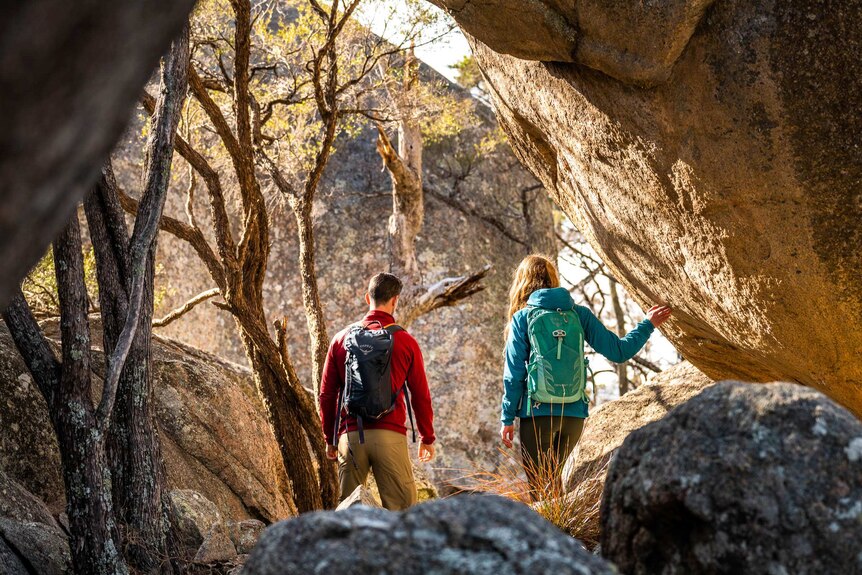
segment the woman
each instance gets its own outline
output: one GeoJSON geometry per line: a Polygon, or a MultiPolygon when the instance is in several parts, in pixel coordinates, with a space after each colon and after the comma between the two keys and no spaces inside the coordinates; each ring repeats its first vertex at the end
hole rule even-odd
{"type": "Polygon", "coordinates": [[[581,436],[589,402],[586,392],[586,362],[583,355],[584,341],[610,361],[620,363],[632,358],[644,345],[653,331],[671,315],[671,309],[665,306],[653,306],[645,319],[622,339],[604,327],[588,308],[575,304],[567,290],[560,287],[559,275],[554,264],[544,256],[530,255],[523,260],[516,271],[509,295],[509,305],[500,436],[504,445],[511,449],[514,433],[514,419],[520,418],[520,436],[523,463],[534,500],[556,493],[542,493],[550,480],[558,490],[562,467],[581,436]]]}

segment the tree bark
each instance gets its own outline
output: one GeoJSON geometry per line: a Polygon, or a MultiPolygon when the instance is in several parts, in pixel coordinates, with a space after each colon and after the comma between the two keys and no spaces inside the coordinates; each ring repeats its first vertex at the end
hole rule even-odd
{"type": "Polygon", "coordinates": [[[78,218],[74,217],[54,244],[55,267],[61,311],[61,333],[62,363],[58,363],[20,291],[13,298],[3,315],[18,348],[46,401],[57,438],[62,463],[70,530],[70,547],[74,572],[98,575],[126,575],[128,570],[119,549],[117,528],[112,505],[111,475],[106,454],[103,427],[91,400],[90,353],[90,333],[87,315],[89,301],[84,280],[84,269],[78,218]]]}
{"type": "MultiPolygon", "coordinates": [[[[614,279],[609,278],[610,293],[617,325],[617,334],[621,337],[626,336],[625,315],[621,303],[618,291],[618,284],[614,279]]],[[[615,369],[618,378],[619,394],[621,396],[628,392],[629,388],[628,367],[627,361],[616,365],[615,369]]]]}
{"type": "Polygon", "coordinates": [[[267,416],[279,444],[286,470],[292,485],[296,507],[301,512],[334,507],[339,499],[335,466],[325,455],[325,440],[311,394],[302,387],[293,365],[288,356],[269,335],[264,322],[262,308],[255,317],[252,310],[246,308],[233,311],[243,343],[252,365],[255,381],[267,412],[267,416]],[[318,464],[315,472],[311,454],[318,464]]]}
{"type": "Polygon", "coordinates": [[[318,400],[321,380],[329,343],[323,310],[318,288],[316,271],[314,234],[311,210],[311,202],[299,201],[297,206],[293,209],[297,223],[299,246],[299,263],[303,302],[310,339],[313,381],[313,392],[316,404],[318,400]]]}
{"type": "Polygon", "coordinates": [[[171,513],[160,443],[153,410],[154,393],[152,383],[150,346],[152,331],[154,267],[157,235],[145,233],[149,222],[158,222],[161,217],[170,178],[174,138],[186,93],[189,58],[188,28],[174,41],[162,68],[161,89],[152,121],[151,136],[147,146],[148,161],[142,205],[136,219],[134,234],[129,238],[110,163],[106,165],[99,183],[84,203],[96,257],[105,354],[108,359],[119,346],[127,321],[135,321],[137,330],[131,342],[127,359],[119,375],[113,421],[108,437],[108,450],[113,471],[113,495],[128,560],[133,568],[142,572],[174,573],[170,558],[178,556],[178,549],[171,532],[171,513]],[[135,290],[141,290],[140,314],[130,318],[129,312],[135,290]]]}
{"type": "Polygon", "coordinates": [[[125,126],[134,103],[160,57],[192,8],[193,0],[117,0],[109,3],[99,0],[32,0],[25,2],[4,2],[0,14],[0,77],[4,87],[0,92],[0,192],[4,205],[0,228],[0,307],[5,306],[20,281],[44,253],[49,242],[65,226],[83,196],[98,177],[98,170],[125,126]]]}

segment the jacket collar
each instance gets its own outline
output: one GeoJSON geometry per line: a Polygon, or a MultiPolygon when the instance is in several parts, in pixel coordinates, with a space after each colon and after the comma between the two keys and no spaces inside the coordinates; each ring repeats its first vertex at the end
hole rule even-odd
{"type": "Polygon", "coordinates": [[[559,286],[558,288],[542,289],[534,291],[528,299],[528,305],[536,306],[547,309],[572,309],[574,303],[568,290],[559,286]]]}
{"type": "Polygon", "coordinates": [[[395,323],[395,319],[391,314],[378,310],[370,310],[365,316],[362,321],[363,325],[372,322],[380,322],[383,327],[395,323]]]}

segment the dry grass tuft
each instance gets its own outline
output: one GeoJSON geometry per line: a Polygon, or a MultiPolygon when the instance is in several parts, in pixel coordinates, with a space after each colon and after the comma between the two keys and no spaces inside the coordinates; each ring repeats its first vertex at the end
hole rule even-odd
{"type": "Polygon", "coordinates": [[[604,458],[591,465],[581,467],[577,472],[576,487],[568,493],[564,491],[561,479],[562,470],[565,462],[557,462],[553,456],[542,458],[536,469],[531,469],[531,474],[536,477],[535,487],[531,487],[526,478],[519,458],[514,451],[500,448],[505,459],[495,472],[479,471],[468,474],[463,477],[465,484],[464,491],[493,493],[528,505],[543,517],[564,532],[579,540],[591,551],[598,545],[600,534],[600,506],[609,460],[604,458]]]}

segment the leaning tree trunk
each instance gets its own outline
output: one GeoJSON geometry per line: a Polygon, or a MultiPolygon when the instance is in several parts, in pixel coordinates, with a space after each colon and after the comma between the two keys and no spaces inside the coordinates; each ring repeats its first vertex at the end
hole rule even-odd
{"type": "Polygon", "coordinates": [[[173,43],[161,69],[160,92],[151,124],[152,130],[147,146],[147,165],[141,211],[136,220],[133,235],[129,238],[110,163],[105,167],[100,181],[85,202],[85,209],[90,227],[96,259],[103,328],[103,342],[107,357],[117,348],[125,325],[134,282],[142,282],[143,293],[136,334],[132,341],[127,360],[119,376],[113,423],[107,440],[113,472],[113,495],[128,560],[135,569],[144,572],[173,573],[171,558],[178,556],[178,549],[172,536],[166,479],[159,438],[153,410],[154,394],[152,382],[150,346],[152,331],[154,269],[157,235],[147,244],[141,229],[151,220],[161,218],[170,179],[174,139],[187,90],[189,58],[188,27],[173,43]],[[132,250],[143,250],[140,259],[143,270],[132,270],[132,250]]]}
{"type": "Polygon", "coordinates": [[[90,333],[87,315],[89,301],[84,280],[84,271],[79,224],[76,215],[54,243],[54,256],[61,316],[60,325],[61,333],[62,363],[58,363],[20,291],[2,314],[15,342],[46,402],[58,441],[64,480],[70,531],[70,547],[74,572],[98,575],[123,575],[129,573],[118,547],[118,536],[112,505],[111,476],[105,449],[104,416],[110,416],[110,411],[95,410],[91,397],[90,352],[90,333]]]}
{"type": "Polygon", "coordinates": [[[393,205],[389,221],[390,272],[400,276],[406,285],[399,301],[399,323],[406,328],[417,318],[438,308],[452,306],[485,288],[480,282],[490,271],[489,265],[477,272],[464,276],[446,278],[430,286],[425,286],[416,254],[416,238],[422,228],[424,220],[424,195],[422,173],[423,143],[421,129],[410,102],[413,91],[418,81],[418,64],[411,48],[403,68],[401,92],[393,97],[398,115],[398,148],[393,146],[382,124],[378,123],[377,150],[391,178],[393,205]]]}
{"type": "Polygon", "coordinates": [[[303,303],[310,337],[313,386],[313,392],[316,403],[319,395],[319,388],[329,344],[321,300],[318,287],[315,260],[315,250],[313,226],[311,210],[313,204],[298,199],[293,209],[298,228],[300,273],[303,303]]]}
{"type": "Polygon", "coordinates": [[[334,466],[325,456],[325,441],[311,396],[301,385],[292,364],[287,356],[269,336],[262,320],[263,314],[261,309],[257,320],[248,312],[234,313],[238,328],[253,370],[255,382],[264,404],[268,419],[278,442],[288,477],[291,482],[294,500],[298,511],[303,512],[334,507],[338,500],[337,479],[334,466]],[[317,463],[316,467],[312,460],[312,453],[317,463]]]}

